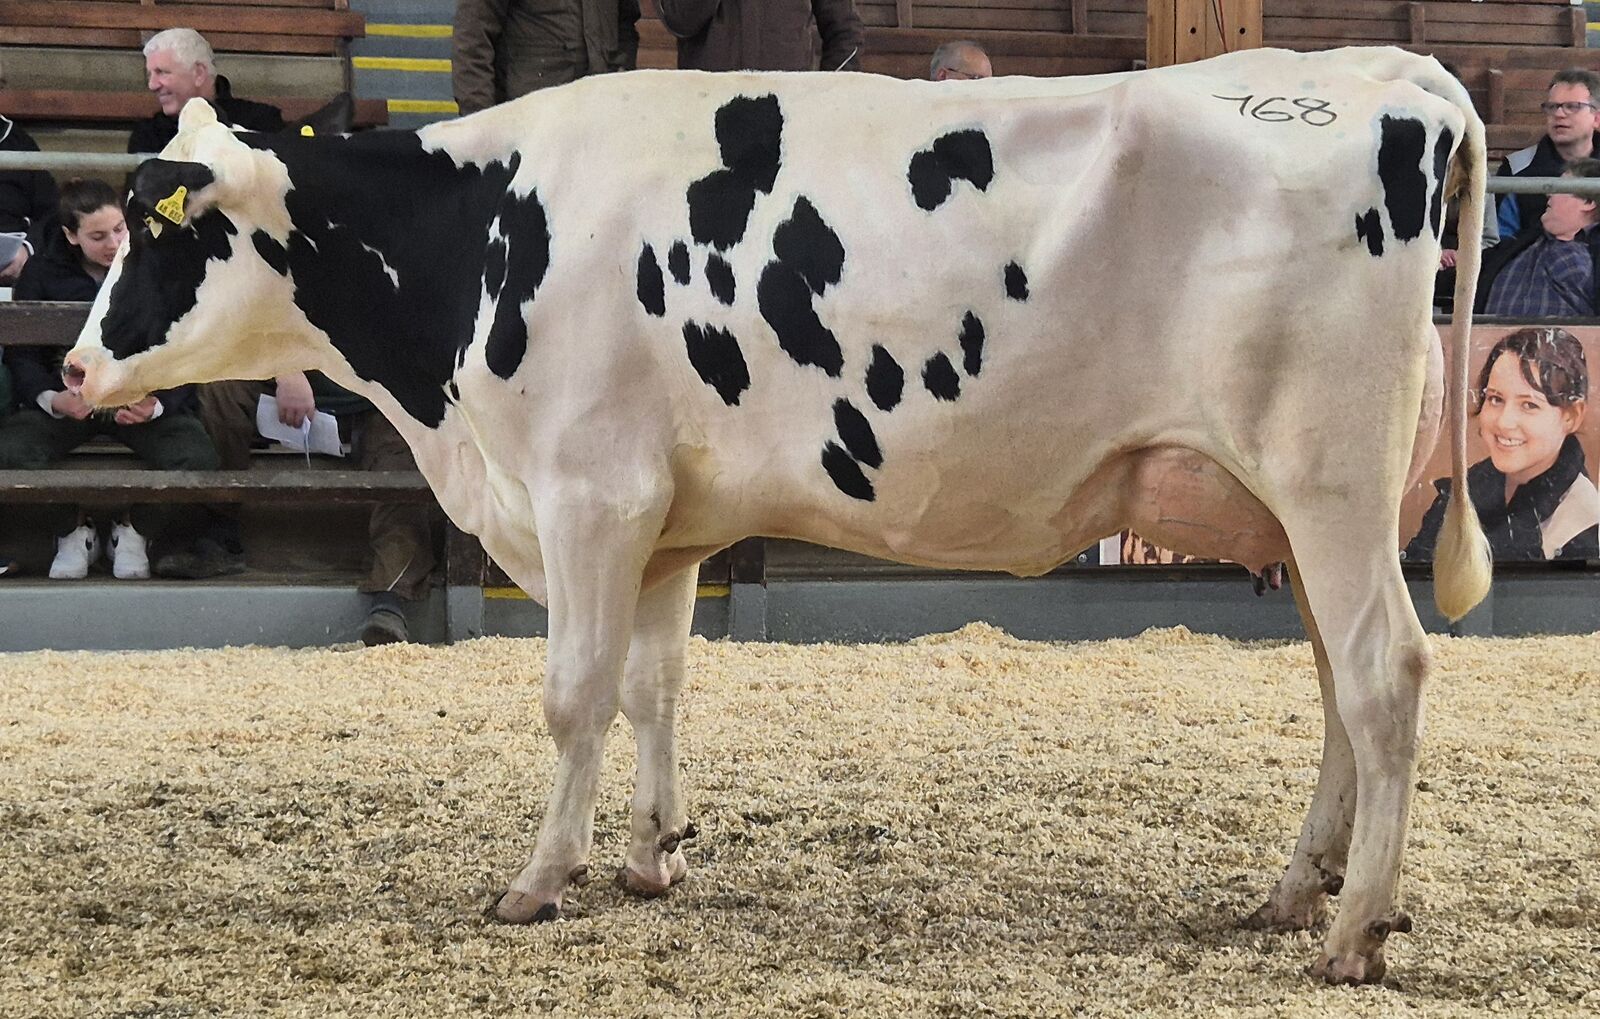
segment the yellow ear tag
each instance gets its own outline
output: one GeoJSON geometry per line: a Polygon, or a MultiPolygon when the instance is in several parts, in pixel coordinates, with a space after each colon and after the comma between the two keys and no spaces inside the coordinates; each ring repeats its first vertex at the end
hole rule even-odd
{"type": "Polygon", "coordinates": [[[158,238],[163,228],[161,222],[150,216],[146,216],[144,220],[153,238],[158,238]]]}
{"type": "Polygon", "coordinates": [[[179,185],[173,193],[155,204],[155,211],[169,221],[176,225],[182,225],[185,219],[185,205],[188,192],[186,186],[179,185]]]}
{"type": "Polygon", "coordinates": [[[300,135],[306,137],[314,137],[315,133],[311,125],[303,125],[300,129],[300,135]]]}

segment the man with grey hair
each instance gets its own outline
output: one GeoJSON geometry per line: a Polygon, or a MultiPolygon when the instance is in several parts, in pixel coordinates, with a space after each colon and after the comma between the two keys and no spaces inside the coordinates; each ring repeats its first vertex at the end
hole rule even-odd
{"type": "Polygon", "coordinates": [[[212,48],[197,31],[187,28],[172,28],[156,34],[144,45],[147,86],[160,104],[160,112],[135,127],[129,141],[128,152],[160,152],[177,133],[177,118],[184,104],[193,98],[203,98],[213,106],[221,122],[253,131],[274,132],[284,129],[284,121],[277,107],[233,97],[228,79],[217,74],[212,48]]]}
{"type": "Polygon", "coordinates": [[[990,59],[981,46],[969,40],[945,42],[937,48],[932,56],[929,76],[932,81],[981,79],[991,77],[993,72],[990,59]]]}

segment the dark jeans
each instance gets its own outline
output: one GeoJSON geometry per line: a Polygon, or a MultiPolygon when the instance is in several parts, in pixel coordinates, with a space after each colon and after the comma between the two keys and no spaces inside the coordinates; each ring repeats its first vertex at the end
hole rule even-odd
{"type": "MultiPolygon", "coordinates": [[[[48,467],[88,440],[104,434],[125,443],[150,466],[166,470],[215,470],[218,465],[217,452],[198,417],[183,413],[166,413],[152,421],[134,425],[117,425],[110,416],[95,415],[83,420],[53,417],[36,408],[24,407],[0,423],[0,469],[39,469],[48,467]]],[[[154,506],[134,506],[129,518],[140,534],[154,535],[164,518],[161,508],[154,506]]],[[[53,521],[58,535],[70,532],[77,522],[77,511],[64,507],[58,520],[53,521]]]]}
{"type": "MultiPolygon", "coordinates": [[[[425,593],[428,579],[435,565],[428,505],[411,503],[374,504],[369,523],[370,570],[357,589],[366,593],[389,591],[413,601],[425,593]]],[[[250,446],[256,435],[256,409],[259,397],[269,389],[263,382],[230,381],[205,384],[198,389],[202,416],[219,454],[223,470],[241,470],[250,467],[250,446]]],[[[375,410],[340,419],[341,431],[352,441],[354,466],[361,470],[416,470],[415,461],[407,444],[388,420],[375,410]]],[[[237,521],[238,505],[222,505],[207,507],[227,519],[237,521]]]]}

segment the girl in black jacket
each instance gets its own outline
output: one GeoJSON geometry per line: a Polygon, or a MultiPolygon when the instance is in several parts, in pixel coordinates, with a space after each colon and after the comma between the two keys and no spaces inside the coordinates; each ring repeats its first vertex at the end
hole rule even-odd
{"type": "MultiPolygon", "coordinates": [[[[43,468],[97,435],[109,435],[129,446],[152,466],[170,470],[211,470],[217,466],[216,451],[194,411],[193,387],[162,391],[131,405],[97,413],[63,385],[60,378],[61,349],[7,347],[4,358],[15,378],[17,410],[0,425],[0,468],[43,468]]],[[[122,209],[115,191],[103,181],[76,179],[63,186],[59,210],[60,231],[47,236],[39,252],[29,259],[13,292],[18,301],[93,301],[127,235],[122,209]]],[[[146,540],[157,522],[154,507],[137,507],[119,516],[110,533],[111,572],[120,579],[140,579],[150,576],[146,540]]],[[[101,538],[94,525],[79,513],[64,514],[57,528],[57,551],[49,575],[59,579],[82,579],[101,553],[101,538]]]]}

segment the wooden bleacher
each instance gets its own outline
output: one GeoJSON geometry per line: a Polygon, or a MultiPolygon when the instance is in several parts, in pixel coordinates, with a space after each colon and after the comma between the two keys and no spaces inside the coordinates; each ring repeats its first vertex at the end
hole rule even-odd
{"type": "MultiPolygon", "coordinates": [[[[239,96],[277,105],[291,121],[316,110],[341,91],[353,91],[349,43],[365,34],[365,17],[349,10],[347,0],[61,0],[47,3],[0,0],[0,112],[24,124],[45,149],[119,151],[132,124],[156,112],[155,101],[144,87],[142,42],[157,31],[174,26],[195,27],[217,50],[220,71],[227,76],[239,96]]],[[[388,122],[383,100],[359,100],[356,107],[356,126],[374,126],[388,122]]]]}
{"type": "MultiPolygon", "coordinates": [[[[1262,0],[1265,44],[1304,51],[1348,45],[1396,45],[1439,57],[1461,72],[1487,125],[1491,152],[1502,153],[1529,143],[1543,131],[1539,107],[1553,72],[1574,65],[1600,71],[1600,50],[1587,49],[1585,9],[1562,0],[1262,0]]],[[[1143,66],[1145,56],[1146,0],[856,0],[867,31],[864,70],[906,78],[924,77],[931,52],[942,42],[964,38],[975,39],[989,51],[998,74],[1054,75],[1117,72],[1143,66]]],[[[675,67],[675,42],[656,19],[653,0],[644,0],[646,20],[641,27],[641,66],[675,67]]]]}

